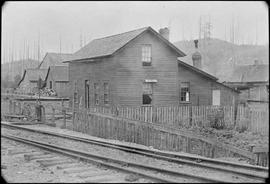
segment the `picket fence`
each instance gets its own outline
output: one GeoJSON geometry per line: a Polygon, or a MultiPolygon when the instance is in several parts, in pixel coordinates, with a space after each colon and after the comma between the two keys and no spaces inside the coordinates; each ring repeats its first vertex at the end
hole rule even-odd
{"type": "Polygon", "coordinates": [[[221,128],[231,129],[235,128],[241,130],[247,130],[256,133],[266,134],[269,135],[269,108],[259,109],[249,108],[248,106],[238,105],[237,109],[232,106],[161,106],[155,107],[151,106],[129,107],[103,107],[97,106],[88,108],[90,112],[113,115],[119,117],[146,122],[149,122],[164,125],[171,125],[175,127],[190,127],[194,126],[201,127],[209,127],[218,126],[221,128]]]}
{"type": "Polygon", "coordinates": [[[136,120],[146,122],[169,125],[178,126],[190,127],[191,126],[204,126],[209,127],[211,120],[217,116],[219,116],[219,121],[223,122],[224,126],[228,128],[234,126],[235,118],[235,112],[234,107],[230,106],[226,106],[222,107],[218,106],[160,106],[156,107],[148,106],[142,106],[138,107],[90,107],[88,111],[92,112],[112,115],[132,120],[136,120]]]}
{"type": "Polygon", "coordinates": [[[236,129],[237,127],[240,131],[242,128],[243,132],[245,130],[256,133],[260,133],[265,135],[269,135],[269,108],[259,109],[250,109],[250,108],[239,105],[237,110],[236,129]]]}

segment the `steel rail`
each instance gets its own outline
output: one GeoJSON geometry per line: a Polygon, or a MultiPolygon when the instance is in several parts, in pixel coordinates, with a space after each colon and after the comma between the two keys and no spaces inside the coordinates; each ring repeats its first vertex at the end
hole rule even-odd
{"type": "Polygon", "coordinates": [[[132,162],[119,160],[106,157],[98,155],[83,151],[74,150],[69,148],[46,143],[23,138],[17,136],[9,135],[5,135],[1,134],[1,137],[8,139],[26,144],[43,149],[69,156],[74,157],[78,159],[83,160],[97,164],[103,165],[103,166],[130,173],[138,174],[138,175],[158,181],[162,182],[175,183],[180,182],[175,179],[164,179],[164,176],[160,177],[155,174],[148,174],[144,171],[140,171],[129,168],[123,168],[123,166],[131,167],[139,169],[142,169],[150,171],[159,172],[163,174],[167,174],[170,177],[174,176],[189,179],[196,180],[200,182],[214,182],[223,183],[227,181],[222,180],[209,178],[201,176],[197,176],[192,174],[189,174],[172,170],[159,168],[158,167],[148,166],[143,164],[139,164],[132,162]]]}
{"type": "Polygon", "coordinates": [[[123,145],[116,145],[116,144],[103,141],[87,139],[88,138],[80,138],[75,136],[67,135],[40,130],[35,130],[24,127],[13,125],[3,124],[11,127],[23,129],[29,131],[36,132],[63,138],[67,138],[71,140],[74,140],[106,147],[122,150],[127,152],[131,152],[137,154],[148,156],[159,159],[168,161],[173,162],[184,164],[200,167],[215,170],[217,170],[229,173],[236,174],[246,177],[255,179],[264,180],[269,177],[266,175],[264,176],[257,174],[249,172],[237,171],[234,169],[240,168],[245,169],[249,171],[254,171],[259,172],[259,171],[268,173],[268,168],[258,166],[254,166],[243,164],[243,165],[235,163],[222,161],[213,159],[197,157],[193,156],[181,155],[150,150],[123,145]],[[229,166],[233,168],[219,167],[221,166],[229,166]],[[197,163],[198,160],[204,163],[197,163]],[[211,164],[213,165],[206,165],[211,164]]]}

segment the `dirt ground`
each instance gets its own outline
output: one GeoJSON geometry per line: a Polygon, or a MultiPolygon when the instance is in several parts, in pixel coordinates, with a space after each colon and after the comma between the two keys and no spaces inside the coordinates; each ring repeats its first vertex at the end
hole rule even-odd
{"type": "Polygon", "coordinates": [[[269,135],[264,135],[247,131],[241,132],[241,133],[235,130],[219,130],[212,128],[202,128],[194,127],[188,130],[199,133],[205,137],[214,138],[226,144],[229,144],[245,150],[250,151],[252,146],[257,146],[268,147],[269,141],[269,135]]]}

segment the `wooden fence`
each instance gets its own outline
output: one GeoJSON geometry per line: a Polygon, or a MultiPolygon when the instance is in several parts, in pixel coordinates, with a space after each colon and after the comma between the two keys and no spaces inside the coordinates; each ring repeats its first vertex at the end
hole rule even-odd
{"type": "Polygon", "coordinates": [[[245,130],[250,131],[255,133],[259,133],[267,135],[269,135],[269,110],[268,108],[262,109],[250,109],[250,108],[239,105],[237,109],[237,113],[236,128],[237,128],[243,131],[245,130]]]}
{"type": "MultiPolygon", "coordinates": [[[[121,107],[92,107],[88,109],[78,108],[71,109],[63,107],[59,109],[47,103],[46,114],[48,115],[48,108],[52,108],[51,119],[54,123],[55,117],[55,110],[61,111],[64,123],[63,127],[88,134],[94,136],[110,139],[114,139],[146,145],[158,149],[172,151],[181,151],[214,158],[219,157],[236,155],[247,158],[254,162],[256,156],[251,152],[239,149],[235,147],[215,141],[193,133],[181,130],[178,126],[211,126],[211,121],[215,121],[218,116],[226,126],[223,128],[239,128],[243,127],[250,131],[254,131],[268,133],[268,120],[269,118],[268,109],[261,112],[255,112],[246,107],[238,106],[236,113],[233,107],[213,107],[209,106],[191,107],[186,106],[182,107],[121,107]],[[67,127],[66,119],[70,112],[72,115],[72,120],[67,127]]],[[[22,112],[22,106],[29,106],[34,107],[34,104],[10,101],[10,110],[19,114],[19,108],[22,112]]]]}
{"type": "Polygon", "coordinates": [[[213,158],[217,157],[234,156],[238,156],[247,158],[254,161],[255,156],[252,152],[246,151],[209,139],[177,129],[169,125],[163,125],[145,122],[136,120],[137,121],[118,117],[106,114],[96,113],[91,112],[85,109],[79,110],[74,110],[74,119],[73,123],[72,130],[77,131],[88,134],[94,136],[108,139],[112,139],[140,144],[153,147],[157,149],[171,151],[181,151],[213,158]]]}
{"type": "MultiPolygon", "coordinates": [[[[88,111],[91,112],[105,114],[137,121],[152,123],[162,125],[169,125],[177,128],[186,127],[212,127],[230,129],[236,128],[243,131],[247,130],[256,133],[260,133],[265,135],[269,135],[269,108],[261,109],[257,109],[241,106],[243,105],[238,105],[237,109],[231,106],[162,106],[154,107],[150,106],[132,107],[100,107],[98,106],[89,108],[88,111]]],[[[35,110],[35,102],[26,102],[13,100],[9,100],[9,112],[15,114],[23,114],[29,116],[34,116],[35,110]]],[[[56,109],[60,112],[59,108],[64,107],[63,102],[59,102],[58,107],[49,103],[42,102],[46,107],[46,114],[54,114],[56,109]]]]}
{"type": "Polygon", "coordinates": [[[206,126],[206,127],[210,126],[210,121],[218,115],[220,116],[219,119],[228,128],[234,126],[235,119],[235,111],[234,107],[228,106],[225,107],[213,106],[162,106],[156,107],[148,106],[142,106],[138,107],[90,107],[89,110],[91,112],[95,112],[112,115],[132,120],[136,120],[140,121],[147,122],[177,126],[183,126],[187,127],[194,126],[206,126]]]}

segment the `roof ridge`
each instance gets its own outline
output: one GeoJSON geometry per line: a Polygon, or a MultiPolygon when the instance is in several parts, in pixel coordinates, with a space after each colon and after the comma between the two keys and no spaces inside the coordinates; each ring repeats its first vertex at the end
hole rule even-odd
{"type": "Polygon", "coordinates": [[[103,39],[111,37],[120,35],[132,32],[137,31],[141,29],[147,29],[151,26],[146,26],[148,27],[145,27],[133,30],[121,33],[108,36],[94,39],[91,41],[103,39]]]}

